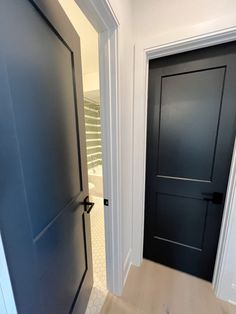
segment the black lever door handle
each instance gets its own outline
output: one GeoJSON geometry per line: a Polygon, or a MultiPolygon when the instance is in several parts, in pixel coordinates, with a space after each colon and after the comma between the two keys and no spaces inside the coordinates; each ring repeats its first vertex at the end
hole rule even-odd
{"type": "Polygon", "coordinates": [[[210,201],[215,204],[222,204],[223,200],[223,193],[215,192],[211,193],[202,193],[203,197],[204,195],[203,200],[210,201]]]}
{"type": "Polygon", "coordinates": [[[84,211],[88,214],[90,213],[95,204],[95,203],[89,201],[89,196],[87,196],[84,200],[84,211]]]}

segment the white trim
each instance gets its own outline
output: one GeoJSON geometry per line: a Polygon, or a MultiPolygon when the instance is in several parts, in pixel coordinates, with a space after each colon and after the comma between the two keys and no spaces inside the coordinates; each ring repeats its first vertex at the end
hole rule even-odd
{"type": "Polygon", "coordinates": [[[123,271],[122,267],[121,216],[121,209],[120,207],[121,199],[120,176],[121,178],[120,153],[120,112],[118,94],[118,21],[108,1],[104,0],[76,0],[76,2],[99,34],[99,46],[100,90],[101,106],[100,104],[101,116],[102,138],[103,174],[103,181],[104,198],[109,199],[109,207],[105,207],[105,235],[107,275],[107,280],[108,290],[112,293],[120,295],[123,287],[123,271]]]}
{"type": "Polygon", "coordinates": [[[0,287],[0,313],[5,314],[7,314],[7,310],[5,304],[5,302],[2,291],[1,286],[0,287]]]}
{"type": "Polygon", "coordinates": [[[17,314],[16,306],[15,304],[12,287],[11,283],[6,259],[2,240],[1,233],[0,234],[0,313],[2,314],[6,313],[7,314],[17,314]],[[2,312],[3,309],[5,309],[5,312],[2,312]]]}
{"type": "Polygon", "coordinates": [[[235,283],[233,282],[235,273],[231,272],[235,270],[236,260],[236,255],[235,251],[232,251],[232,243],[235,247],[235,238],[236,216],[235,208],[236,204],[236,141],[235,139],[234,150],[232,158],[230,173],[227,190],[227,194],[225,204],[225,209],[222,222],[222,225],[216,261],[213,282],[214,291],[219,298],[235,303],[236,301],[235,283]]]}
{"type": "MultiPolygon", "coordinates": [[[[133,145],[133,211],[136,215],[133,215],[133,249],[132,262],[138,266],[142,263],[143,255],[144,214],[145,190],[146,147],[146,134],[147,112],[147,98],[148,76],[148,63],[150,59],[166,56],[219,44],[236,40],[236,27],[187,38],[182,40],[170,42],[162,45],[157,45],[158,41],[159,43],[161,38],[142,41],[137,43],[135,47],[135,76],[134,99],[134,122],[133,145]]],[[[218,275],[218,266],[215,269],[215,279],[218,275]]],[[[218,255],[219,257],[221,254],[221,246],[219,246],[218,255]]],[[[225,216],[229,210],[226,206],[225,211],[225,216]]],[[[221,229],[225,229],[224,220],[221,229]]]]}
{"type": "Polygon", "coordinates": [[[121,229],[121,210],[120,206],[121,200],[120,175],[120,138],[118,90],[117,43],[117,31],[109,31],[104,33],[100,34],[99,42],[100,50],[100,62],[101,110],[102,143],[103,159],[103,181],[104,198],[109,199],[110,203],[105,209],[105,237],[106,245],[107,273],[108,287],[109,291],[116,294],[120,294],[123,287],[122,282],[121,229]],[[107,70],[102,71],[103,67],[107,70]],[[109,65],[107,62],[109,59],[109,65]]]}
{"type": "Polygon", "coordinates": [[[98,33],[109,31],[116,29],[119,24],[119,22],[108,0],[99,0],[101,1],[93,0],[75,0],[75,1],[98,33]]]}

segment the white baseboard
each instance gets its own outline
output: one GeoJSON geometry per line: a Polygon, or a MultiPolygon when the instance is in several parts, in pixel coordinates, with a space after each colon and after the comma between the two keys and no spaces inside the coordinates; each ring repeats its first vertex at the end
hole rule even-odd
{"type": "Polygon", "coordinates": [[[236,302],[235,302],[231,300],[228,301],[228,302],[234,305],[235,306],[236,306],[236,302]]]}
{"type": "Polygon", "coordinates": [[[128,253],[125,259],[123,266],[123,286],[125,285],[128,275],[131,265],[131,261],[132,251],[133,250],[129,249],[128,253]]]}

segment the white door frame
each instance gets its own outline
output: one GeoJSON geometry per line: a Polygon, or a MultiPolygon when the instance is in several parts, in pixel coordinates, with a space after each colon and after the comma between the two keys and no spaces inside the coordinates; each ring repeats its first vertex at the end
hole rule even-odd
{"type": "Polygon", "coordinates": [[[1,234],[0,232],[0,313],[2,314],[6,314],[10,313],[13,314],[17,314],[17,312],[14,297],[12,288],[11,281],[8,268],[4,249],[1,234]]]}
{"type": "Polygon", "coordinates": [[[102,140],[103,176],[103,182],[104,198],[109,199],[109,206],[104,209],[105,223],[105,238],[106,256],[107,286],[109,291],[114,294],[120,295],[123,287],[122,251],[121,230],[121,210],[120,205],[121,201],[120,174],[121,165],[120,164],[120,118],[119,106],[118,69],[118,20],[107,0],[75,0],[80,8],[99,34],[99,62],[100,84],[101,114],[102,140]]]}
{"type": "MultiPolygon", "coordinates": [[[[147,105],[148,69],[149,60],[188,51],[232,41],[236,39],[236,28],[229,28],[219,31],[205,34],[167,43],[162,45],[157,45],[161,38],[138,42],[135,47],[135,76],[134,99],[134,107],[133,160],[133,212],[135,212],[133,219],[133,251],[132,262],[138,266],[142,263],[143,257],[144,214],[145,200],[145,183],[146,161],[146,139],[147,117],[147,105]]],[[[214,280],[213,285],[218,295],[220,289],[219,285],[220,281],[218,279],[222,270],[219,266],[222,260],[223,250],[227,225],[227,221],[228,214],[231,209],[227,202],[225,202],[224,217],[222,223],[220,240],[219,242],[217,259],[214,274],[214,280]]],[[[229,198],[228,194],[232,193],[232,189],[227,189],[227,197],[229,198]]],[[[235,167],[230,168],[236,171],[235,167]]]]}
{"type": "Polygon", "coordinates": [[[236,262],[236,251],[231,249],[235,247],[235,238],[236,216],[236,209],[235,211],[236,204],[236,140],[235,140],[230,172],[228,183],[226,200],[225,201],[225,210],[223,218],[219,244],[218,249],[216,261],[213,281],[213,285],[216,296],[224,300],[234,303],[236,302],[236,272],[235,268],[236,262]]]}

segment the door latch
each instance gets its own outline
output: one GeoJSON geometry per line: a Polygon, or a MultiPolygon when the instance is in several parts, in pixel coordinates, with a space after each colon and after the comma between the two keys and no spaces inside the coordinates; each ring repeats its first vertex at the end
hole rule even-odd
{"type": "Polygon", "coordinates": [[[215,204],[222,204],[223,202],[223,193],[215,192],[211,193],[202,193],[203,197],[204,195],[203,200],[210,201],[215,204]]]}
{"type": "Polygon", "coordinates": [[[108,199],[104,199],[104,206],[109,206],[109,200],[108,199]]]}

